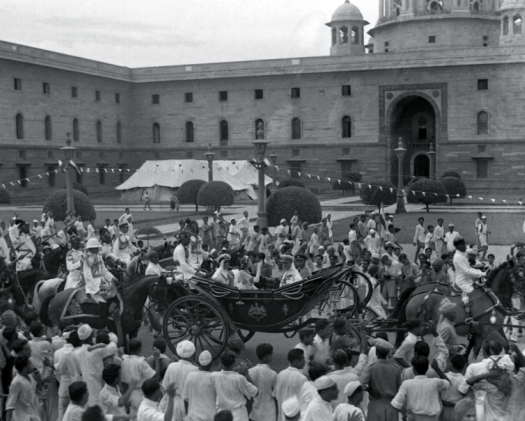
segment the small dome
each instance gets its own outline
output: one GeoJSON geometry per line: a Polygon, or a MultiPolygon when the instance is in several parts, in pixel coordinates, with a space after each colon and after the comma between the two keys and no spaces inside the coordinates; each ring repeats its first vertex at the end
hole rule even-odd
{"type": "Polygon", "coordinates": [[[358,20],[360,21],[364,20],[361,12],[357,6],[351,4],[349,0],[347,0],[344,4],[338,7],[332,17],[332,22],[339,21],[354,20],[354,21],[358,20]]]}
{"type": "Polygon", "coordinates": [[[503,0],[503,2],[500,8],[500,10],[505,10],[514,9],[525,8],[525,0],[503,0]]]}

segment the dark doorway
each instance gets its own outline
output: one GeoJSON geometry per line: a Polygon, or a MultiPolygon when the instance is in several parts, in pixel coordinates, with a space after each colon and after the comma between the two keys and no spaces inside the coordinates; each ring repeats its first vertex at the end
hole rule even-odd
{"type": "Polygon", "coordinates": [[[424,177],[429,178],[430,174],[430,160],[428,156],[424,154],[419,154],[421,155],[416,156],[414,160],[414,177],[424,177]]]}

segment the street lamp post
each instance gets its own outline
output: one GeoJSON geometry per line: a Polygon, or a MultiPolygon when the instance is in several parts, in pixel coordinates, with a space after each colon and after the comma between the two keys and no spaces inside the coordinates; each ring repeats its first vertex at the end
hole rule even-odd
{"type": "Polygon", "coordinates": [[[429,177],[431,180],[435,179],[435,163],[436,151],[435,153],[433,142],[430,145],[430,149],[428,153],[430,162],[430,172],[429,177]]]}
{"type": "Polygon", "coordinates": [[[73,185],[73,175],[71,171],[75,169],[70,165],[70,161],[73,157],[74,151],[78,150],[71,145],[70,133],[68,131],[66,142],[67,145],[59,149],[64,152],[66,160],[65,172],[66,174],[66,181],[67,203],[67,213],[75,212],[74,206],[73,185]]]}
{"type": "Polygon", "coordinates": [[[403,159],[405,154],[407,150],[403,146],[402,137],[399,138],[398,148],[394,150],[396,153],[398,160],[398,178],[397,199],[397,203],[396,214],[400,213],[404,213],[406,212],[403,193],[402,188],[403,190],[403,159]]]}
{"type": "Polygon", "coordinates": [[[264,140],[257,140],[251,143],[255,146],[256,154],[255,159],[252,163],[258,171],[258,213],[257,211],[258,219],[258,224],[260,228],[268,228],[268,220],[266,211],[265,206],[265,198],[266,194],[264,169],[265,169],[267,165],[264,158],[268,142],[264,140]]]}
{"type": "Polygon", "coordinates": [[[213,162],[215,154],[211,150],[211,144],[209,144],[208,150],[205,154],[206,158],[208,162],[208,181],[211,182],[213,181],[213,162]]]}
{"type": "Polygon", "coordinates": [[[274,193],[277,189],[276,174],[276,165],[278,156],[277,155],[274,150],[272,153],[270,156],[270,157],[272,164],[272,170],[273,182],[272,190],[274,193]]]}

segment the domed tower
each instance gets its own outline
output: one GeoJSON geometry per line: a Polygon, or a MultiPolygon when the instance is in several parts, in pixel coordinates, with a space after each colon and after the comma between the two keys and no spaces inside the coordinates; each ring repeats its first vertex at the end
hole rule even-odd
{"type": "Polygon", "coordinates": [[[500,10],[501,26],[500,45],[504,46],[521,45],[525,45],[525,37],[523,25],[523,19],[525,16],[525,0],[503,0],[500,10]]]}
{"type": "Polygon", "coordinates": [[[331,34],[332,44],[330,52],[331,55],[358,55],[365,54],[364,35],[364,26],[370,23],[365,21],[359,9],[348,0],[344,4],[338,7],[332,17],[331,22],[325,24],[331,28],[331,34]]]}
{"type": "Polygon", "coordinates": [[[500,0],[379,0],[379,19],[375,27],[368,32],[374,39],[374,53],[385,53],[439,49],[479,48],[498,45],[500,32],[499,9],[500,0]]]}

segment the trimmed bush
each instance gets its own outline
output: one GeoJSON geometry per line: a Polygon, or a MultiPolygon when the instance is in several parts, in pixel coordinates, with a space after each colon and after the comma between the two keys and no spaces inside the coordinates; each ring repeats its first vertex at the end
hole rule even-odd
{"type": "Polygon", "coordinates": [[[194,204],[196,207],[196,212],[198,212],[198,195],[199,191],[207,182],[203,180],[196,180],[189,180],[182,184],[179,188],[176,194],[181,204],[194,204]]]}
{"type": "Polygon", "coordinates": [[[441,178],[452,177],[461,179],[461,175],[458,172],[450,170],[451,171],[446,171],[442,174],[441,178]]]}
{"type": "Polygon", "coordinates": [[[293,186],[305,188],[307,187],[300,181],[296,179],[285,179],[279,183],[278,188],[279,189],[288,187],[293,186]]]}
{"type": "MultiPolygon", "coordinates": [[[[55,221],[62,221],[66,218],[67,204],[67,194],[66,190],[58,190],[49,195],[44,203],[43,212],[53,211],[55,221]]],[[[73,190],[74,198],[74,207],[77,216],[81,216],[83,221],[96,220],[96,211],[89,198],[85,194],[78,190],[73,190]]]]}
{"type": "Polygon", "coordinates": [[[304,188],[293,186],[279,189],[271,195],[267,202],[266,208],[268,215],[268,222],[269,226],[278,226],[282,217],[289,221],[293,216],[294,211],[298,212],[299,220],[305,222],[312,224],[321,222],[322,216],[322,212],[319,200],[310,190],[304,188]]]}
{"type": "Polygon", "coordinates": [[[2,187],[0,189],[0,203],[3,204],[10,204],[11,202],[11,198],[9,193],[8,190],[2,187]]]}
{"type": "Polygon", "coordinates": [[[397,192],[395,186],[391,182],[384,180],[373,180],[368,183],[364,182],[361,186],[359,194],[363,202],[367,205],[380,207],[381,203],[384,206],[389,206],[397,202],[397,192]]]}
{"type": "Polygon", "coordinates": [[[453,198],[464,198],[467,194],[467,190],[465,185],[460,178],[452,177],[444,177],[439,180],[445,189],[446,192],[449,196],[451,206],[453,198]]]}
{"type": "Polygon", "coordinates": [[[407,188],[408,188],[416,182],[422,180],[426,180],[429,178],[425,177],[412,177],[409,182],[408,181],[407,188]]]}
{"type": "Polygon", "coordinates": [[[230,206],[234,204],[234,192],[232,188],[229,184],[221,181],[212,181],[202,186],[198,193],[197,203],[201,206],[213,206],[215,207],[230,206]]]}
{"type": "Polygon", "coordinates": [[[442,203],[447,203],[446,191],[443,185],[439,181],[426,179],[422,179],[415,182],[408,188],[407,197],[407,201],[410,203],[422,203],[426,205],[427,212],[429,212],[429,204],[442,203]]]}

